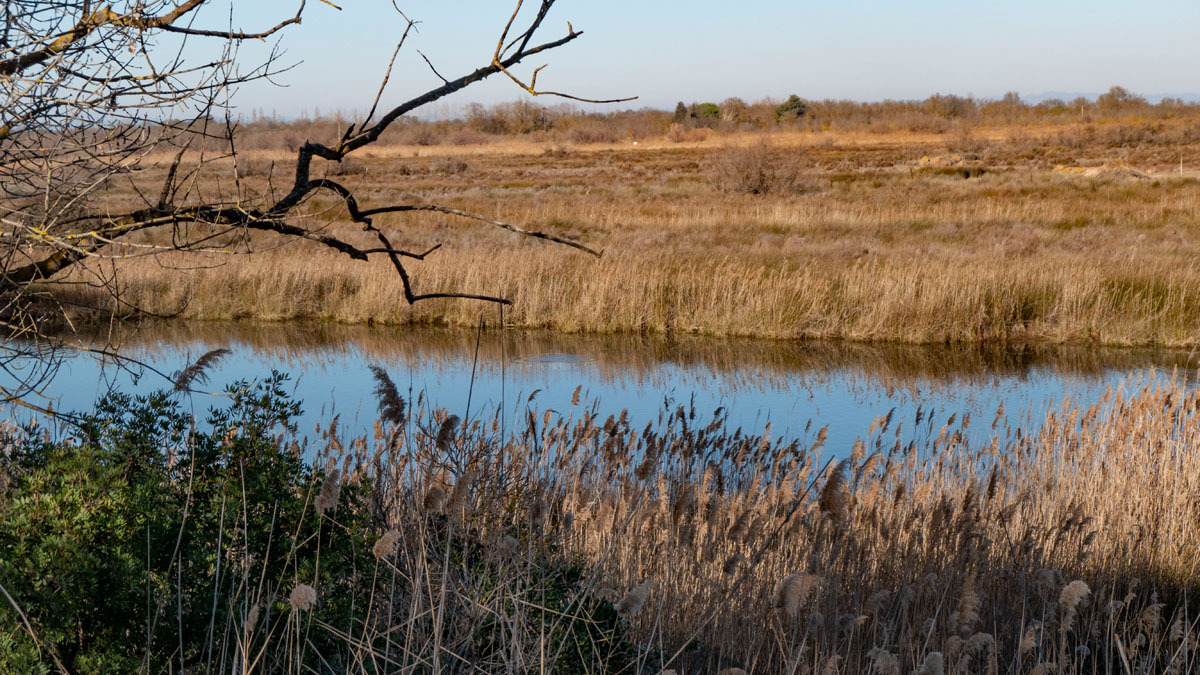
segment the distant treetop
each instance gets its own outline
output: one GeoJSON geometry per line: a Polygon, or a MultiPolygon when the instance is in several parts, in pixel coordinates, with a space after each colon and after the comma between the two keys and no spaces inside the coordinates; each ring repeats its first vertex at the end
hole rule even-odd
{"type": "Polygon", "coordinates": [[[782,121],[798,119],[804,116],[807,111],[807,102],[796,95],[792,94],[781,104],[776,109],[776,116],[778,120],[782,121]]]}

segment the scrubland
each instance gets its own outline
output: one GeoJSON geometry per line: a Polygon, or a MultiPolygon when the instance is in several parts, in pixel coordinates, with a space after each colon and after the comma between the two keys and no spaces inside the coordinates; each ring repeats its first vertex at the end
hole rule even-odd
{"type": "MultiPolygon", "coordinates": [[[[502,318],[510,326],[577,332],[640,332],[912,342],[996,341],[1191,346],[1200,341],[1200,276],[1195,265],[1200,194],[1200,115],[1193,106],[1144,105],[1107,110],[1093,106],[1084,113],[1035,107],[957,117],[919,111],[919,117],[946,121],[932,127],[911,123],[918,111],[811,110],[799,123],[761,128],[741,123],[688,128],[670,123],[620,126],[619,118],[569,118],[565,130],[493,135],[474,130],[476,143],[456,145],[452,134],[473,128],[417,123],[421,145],[400,145],[407,137],[328,168],[329,174],[355,191],[363,208],[399,203],[437,203],[576,239],[604,254],[601,259],[444,214],[386,214],[374,219],[398,245],[413,251],[444,244],[423,262],[410,262],[417,292],[454,290],[501,295],[514,301],[502,318]],[[569,130],[585,124],[622,132],[616,136],[572,142],[569,130]]],[[[385,256],[364,264],[307,241],[288,244],[256,236],[223,244],[228,253],[142,255],[118,263],[121,311],[202,319],[316,320],[351,323],[474,325],[481,314],[500,320],[496,306],[462,301],[431,301],[408,307],[385,256]]],[[[251,134],[264,149],[244,149],[238,161],[243,198],[265,195],[290,180],[290,155],[264,127],[251,134]]],[[[332,194],[309,200],[304,224],[367,246],[371,241],[332,194]]],[[[195,178],[204,186],[234,194],[229,166],[217,163],[195,178]]],[[[108,197],[115,204],[134,201],[133,187],[116,180],[108,197]]],[[[170,158],[133,179],[155,186],[170,158]]],[[[111,305],[113,299],[81,290],[74,300],[111,305]]],[[[325,129],[295,124],[291,134],[325,129]]]]}

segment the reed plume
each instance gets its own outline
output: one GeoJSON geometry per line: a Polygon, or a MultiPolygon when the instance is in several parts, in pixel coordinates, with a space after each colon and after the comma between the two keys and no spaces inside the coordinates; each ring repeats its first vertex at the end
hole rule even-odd
{"type": "Polygon", "coordinates": [[[314,506],[318,514],[323,515],[327,512],[332,511],[336,511],[337,504],[341,488],[340,481],[341,474],[339,469],[334,468],[328,471],[322,484],[320,492],[314,501],[314,506]]]}
{"type": "Polygon", "coordinates": [[[639,613],[648,598],[652,582],[647,579],[627,593],[616,606],[616,610],[622,615],[626,617],[631,618],[639,613]]]}
{"type": "Polygon", "coordinates": [[[941,652],[934,651],[927,654],[926,655],[920,668],[917,675],[945,675],[944,657],[941,652]]]}
{"type": "Polygon", "coordinates": [[[380,416],[383,420],[399,426],[404,424],[406,407],[404,399],[400,395],[396,386],[387,373],[382,367],[370,364],[369,368],[376,383],[374,392],[379,401],[379,408],[380,416]]]}
{"type": "Polygon", "coordinates": [[[1063,588],[1059,600],[1061,616],[1061,625],[1060,630],[1064,633],[1070,631],[1077,612],[1078,605],[1085,600],[1091,593],[1089,586],[1083,580],[1075,580],[1063,588]]]}
{"type": "Polygon", "coordinates": [[[308,611],[315,605],[317,597],[315,589],[309,585],[303,584],[297,584],[292,590],[289,596],[289,604],[294,611],[308,611]]]}
{"type": "Polygon", "coordinates": [[[847,497],[843,486],[846,475],[849,459],[842,459],[830,473],[821,491],[818,504],[820,512],[827,514],[835,521],[841,520],[845,513],[847,497]]]}
{"type": "Polygon", "coordinates": [[[433,484],[425,493],[422,502],[422,507],[425,512],[430,513],[441,513],[446,502],[447,496],[445,490],[438,486],[433,484]]]}
{"type": "Polygon", "coordinates": [[[442,422],[436,435],[435,445],[438,450],[444,452],[448,450],[450,442],[453,438],[455,430],[459,423],[460,419],[457,415],[449,415],[442,422]]]}
{"type": "Polygon", "coordinates": [[[471,495],[475,479],[474,472],[470,469],[465,469],[457,480],[447,503],[446,512],[454,517],[463,518],[468,514],[471,502],[471,495]]]}
{"type": "Polygon", "coordinates": [[[223,358],[232,352],[226,348],[217,348],[204,354],[191,364],[175,374],[173,391],[178,392],[189,391],[193,384],[204,384],[207,380],[209,371],[223,358]]]}
{"type": "Polygon", "coordinates": [[[774,592],[774,606],[781,610],[791,618],[795,618],[801,607],[820,584],[821,578],[815,575],[804,573],[793,573],[783,578],[777,585],[774,592]]]}
{"type": "Polygon", "coordinates": [[[518,550],[519,546],[518,540],[510,535],[503,535],[496,542],[495,547],[497,554],[503,558],[511,558],[515,556],[518,550]]]}
{"type": "Polygon", "coordinates": [[[400,533],[394,529],[390,529],[381,536],[377,541],[372,550],[375,557],[379,559],[385,559],[395,554],[397,550],[400,536],[400,533]]]}

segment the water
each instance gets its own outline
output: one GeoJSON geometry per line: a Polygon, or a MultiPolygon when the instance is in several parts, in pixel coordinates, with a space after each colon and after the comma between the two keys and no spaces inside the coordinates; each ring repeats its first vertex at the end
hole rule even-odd
{"type": "Polygon", "coordinates": [[[936,347],[625,336],[595,337],[487,330],[478,339],[474,331],[287,324],[181,324],[143,328],[122,340],[121,353],[149,366],[119,368],[82,354],[67,358],[43,394],[56,410],[83,410],[112,386],[131,393],[170,387],[168,376],[211,349],[225,347],[234,351],[212,371],[204,393],[191,395],[196,411],[221,403],[222,386],[235,380],[262,378],[275,369],[291,374],[294,395],[305,404],[299,430],[311,436],[317,426],[340,414],[341,428],[366,433],[374,424],[376,407],[369,364],[384,366],[406,396],[472,419],[500,417],[509,428],[526,420],[528,409],[577,418],[591,404],[604,416],[628,410],[636,429],[683,404],[706,422],[719,407],[727,411],[730,426],[759,434],[770,424],[770,437],[812,439],[820,428],[829,424],[828,450],[844,455],[877,418],[894,410],[905,442],[930,431],[912,424],[919,408],[934,432],[952,415],[971,414],[977,422],[967,432],[985,442],[999,405],[1029,433],[1065,398],[1087,406],[1110,388],[1129,387],[1131,382],[1175,376],[1193,380],[1197,359],[1187,352],[1083,348],[967,346],[936,347]],[[572,402],[578,388],[580,404],[572,402]]]}

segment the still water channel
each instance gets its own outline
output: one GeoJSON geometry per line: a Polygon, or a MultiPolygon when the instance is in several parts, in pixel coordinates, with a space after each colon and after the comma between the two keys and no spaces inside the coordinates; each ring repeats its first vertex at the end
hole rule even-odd
{"type": "MultiPolygon", "coordinates": [[[[998,407],[1003,403],[1009,423],[1034,431],[1052,406],[1059,407],[1065,399],[1088,406],[1110,388],[1129,388],[1152,379],[1183,378],[1191,382],[1200,359],[1186,352],[1086,348],[967,346],[926,347],[714,339],[693,337],[579,336],[499,330],[474,331],[291,324],[180,324],[144,327],[122,340],[121,353],[170,375],[212,348],[233,350],[211,374],[205,389],[216,394],[234,380],[261,378],[276,370],[291,374],[294,394],[305,405],[299,432],[309,435],[337,414],[343,431],[365,433],[373,427],[376,409],[370,363],[384,367],[403,392],[472,419],[500,415],[508,426],[527,417],[527,408],[580,417],[585,406],[594,405],[603,417],[627,409],[636,429],[658,419],[667,407],[694,405],[698,418],[707,421],[719,407],[727,411],[730,426],[758,434],[770,423],[772,438],[814,437],[818,428],[829,425],[827,450],[844,455],[877,417],[895,410],[905,442],[928,432],[911,424],[918,409],[941,425],[951,414],[976,416],[969,433],[986,441],[998,407]],[[572,403],[577,388],[581,402],[572,403]]],[[[45,393],[57,410],[84,410],[111,387],[130,392],[148,392],[171,384],[152,370],[119,369],[85,355],[68,358],[45,393]]],[[[199,410],[222,403],[220,398],[198,393],[191,402],[199,410]]]]}

